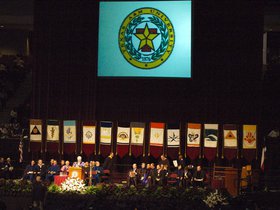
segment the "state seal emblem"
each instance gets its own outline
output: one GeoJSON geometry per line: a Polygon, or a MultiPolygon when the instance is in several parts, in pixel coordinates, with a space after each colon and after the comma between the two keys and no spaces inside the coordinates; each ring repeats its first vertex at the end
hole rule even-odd
{"type": "Polygon", "coordinates": [[[122,54],[127,61],[132,65],[141,69],[146,69],[146,70],[155,68],[159,66],[167,60],[171,54],[174,47],[175,41],[175,34],[173,26],[170,20],[164,13],[157,9],[148,7],[146,8],[140,8],[130,13],[123,21],[119,31],[119,47],[122,54]]]}

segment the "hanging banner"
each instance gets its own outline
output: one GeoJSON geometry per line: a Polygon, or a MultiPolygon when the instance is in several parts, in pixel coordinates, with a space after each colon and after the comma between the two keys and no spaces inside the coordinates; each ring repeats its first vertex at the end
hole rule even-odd
{"type": "Polygon", "coordinates": [[[118,122],[117,133],[117,155],[121,158],[122,158],[129,153],[130,134],[130,123],[126,122],[118,122]]]}
{"type": "Polygon", "coordinates": [[[200,152],[200,148],[201,130],[201,124],[195,123],[188,123],[187,126],[187,146],[186,150],[187,156],[188,156],[193,160],[195,159],[199,156],[200,152]]]}
{"type": "Polygon", "coordinates": [[[47,141],[57,141],[58,143],[59,139],[59,121],[57,120],[47,120],[47,141]]]}
{"type": "Polygon", "coordinates": [[[204,124],[204,147],[215,148],[217,148],[218,142],[218,124],[204,124]]]}
{"type": "Polygon", "coordinates": [[[63,121],[63,126],[64,133],[63,138],[64,136],[63,143],[64,141],[63,148],[63,152],[65,152],[67,154],[71,154],[75,152],[76,154],[76,143],[77,139],[76,132],[77,134],[76,127],[76,121],[74,120],[67,120],[63,121]]]}
{"type": "Polygon", "coordinates": [[[42,145],[42,120],[40,119],[30,119],[30,123],[29,128],[30,128],[29,133],[30,136],[29,151],[33,152],[37,152],[41,151],[42,145]]]}
{"type": "Polygon", "coordinates": [[[83,124],[83,139],[82,148],[82,152],[88,156],[89,156],[92,154],[96,154],[95,150],[96,140],[96,123],[92,121],[84,121],[83,124]]]}
{"type": "Polygon", "coordinates": [[[100,145],[99,152],[103,157],[107,157],[110,153],[111,152],[112,140],[112,132],[113,122],[107,121],[101,121],[100,124],[100,145]]]}
{"type": "Polygon", "coordinates": [[[47,124],[46,128],[47,132],[47,136],[45,150],[47,152],[53,152],[51,153],[59,152],[59,148],[60,130],[60,122],[57,120],[47,120],[46,123],[47,124]]]}
{"type": "Polygon", "coordinates": [[[131,136],[130,153],[131,154],[135,157],[139,157],[141,155],[145,155],[144,146],[144,139],[145,127],[145,123],[139,122],[131,122],[130,125],[131,136]]]}
{"type": "Polygon", "coordinates": [[[243,149],[243,155],[246,160],[250,162],[254,159],[256,158],[257,153],[257,125],[243,125],[243,139],[242,143],[243,149]]]}
{"type": "Polygon", "coordinates": [[[163,154],[163,147],[164,135],[164,131],[165,123],[150,122],[150,148],[149,152],[154,158],[158,158],[159,156],[163,154]]]}
{"type": "Polygon", "coordinates": [[[257,135],[257,126],[255,125],[243,125],[243,149],[256,149],[257,135]]]}
{"type": "Polygon", "coordinates": [[[192,123],[188,123],[187,126],[187,146],[190,147],[200,147],[201,130],[201,124],[192,123]]]}
{"type": "Polygon", "coordinates": [[[180,154],[180,124],[178,123],[168,123],[167,126],[167,155],[172,159],[177,159],[179,154],[180,154]]]}
{"type": "Polygon", "coordinates": [[[233,124],[225,124],[223,127],[223,136],[224,140],[223,151],[224,156],[229,160],[233,160],[232,159],[237,157],[237,148],[238,144],[237,142],[238,138],[237,125],[233,124]]]}
{"type": "Polygon", "coordinates": [[[237,129],[236,125],[224,125],[224,132],[223,130],[224,136],[224,147],[231,148],[237,148],[237,129]]]}
{"type": "Polygon", "coordinates": [[[30,119],[30,141],[33,142],[42,142],[42,120],[40,119],[30,119]]]}
{"type": "Polygon", "coordinates": [[[206,159],[210,161],[214,160],[217,155],[218,139],[218,124],[204,124],[204,130],[203,135],[204,133],[203,139],[204,137],[204,143],[203,154],[206,159]]]}

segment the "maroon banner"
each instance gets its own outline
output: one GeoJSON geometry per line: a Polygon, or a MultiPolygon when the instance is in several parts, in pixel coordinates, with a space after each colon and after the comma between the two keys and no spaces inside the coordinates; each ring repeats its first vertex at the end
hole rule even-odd
{"type": "Polygon", "coordinates": [[[172,160],[173,158],[173,160],[178,158],[179,154],[179,149],[181,148],[177,147],[168,147],[167,150],[167,154],[172,160]]]}
{"type": "Polygon", "coordinates": [[[117,145],[117,155],[121,158],[122,158],[129,153],[129,145],[117,145]]]}
{"type": "Polygon", "coordinates": [[[154,146],[150,146],[150,154],[156,159],[160,157],[163,153],[163,147],[154,146]]]}
{"type": "Polygon", "coordinates": [[[209,161],[213,161],[215,158],[217,154],[217,148],[209,148],[205,147],[204,150],[204,157],[209,161]]]}
{"type": "Polygon", "coordinates": [[[143,155],[143,146],[135,145],[131,145],[131,154],[136,158],[140,156],[141,155],[143,155]]]}
{"type": "Polygon", "coordinates": [[[45,151],[47,152],[54,153],[59,153],[59,143],[57,142],[47,142],[46,145],[45,151]]]}
{"type": "Polygon", "coordinates": [[[253,161],[256,157],[256,149],[243,149],[243,156],[248,162],[252,162],[252,159],[253,161]]]}
{"type": "Polygon", "coordinates": [[[109,155],[111,151],[111,145],[100,145],[100,153],[102,157],[106,157],[109,156],[109,155]]]}
{"type": "Polygon", "coordinates": [[[187,147],[186,150],[187,155],[191,160],[195,160],[197,157],[198,159],[198,157],[200,153],[200,147],[187,147]]]}
{"type": "Polygon", "coordinates": [[[82,149],[83,153],[87,156],[91,156],[90,155],[95,153],[95,144],[84,144],[82,145],[82,149]]]}
{"type": "Polygon", "coordinates": [[[64,153],[70,155],[70,154],[74,154],[75,153],[76,155],[76,144],[74,143],[68,143],[63,145],[63,149],[64,153]]]}
{"type": "Polygon", "coordinates": [[[29,146],[29,150],[32,152],[40,152],[41,150],[41,143],[39,142],[30,142],[29,146]]]}
{"type": "Polygon", "coordinates": [[[224,148],[224,157],[229,160],[231,160],[237,157],[237,149],[228,148],[224,148]]]}

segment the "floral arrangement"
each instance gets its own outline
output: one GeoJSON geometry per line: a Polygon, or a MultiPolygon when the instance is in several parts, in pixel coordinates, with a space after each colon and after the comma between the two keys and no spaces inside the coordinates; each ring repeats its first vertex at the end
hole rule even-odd
{"type": "Polygon", "coordinates": [[[217,206],[226,205],[230,204],[229,203],[226,197],[223,195],[216,189],[214,192],[210,192],[203,201],[208,207],[213,208],[217,206]]]}
{"type": "Polygon", "coordinates": [[[61,185],[61,191],[64,192],[66,191],[71,192],[80,192],[80,193],[84,192],[86,188],[85,185],[84,181],[78,178],[72,178],[68,177],[61,185]]]}

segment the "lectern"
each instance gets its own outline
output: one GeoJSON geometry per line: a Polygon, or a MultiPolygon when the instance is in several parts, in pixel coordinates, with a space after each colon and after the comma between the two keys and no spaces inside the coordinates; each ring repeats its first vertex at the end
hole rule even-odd
{"type": "Polygon", "coordinates": [[[79,167],[70,167],[69,170],[69,177],[72,178],[78,178],[84,180],[84,172],[83,168],[79,167]]]}

